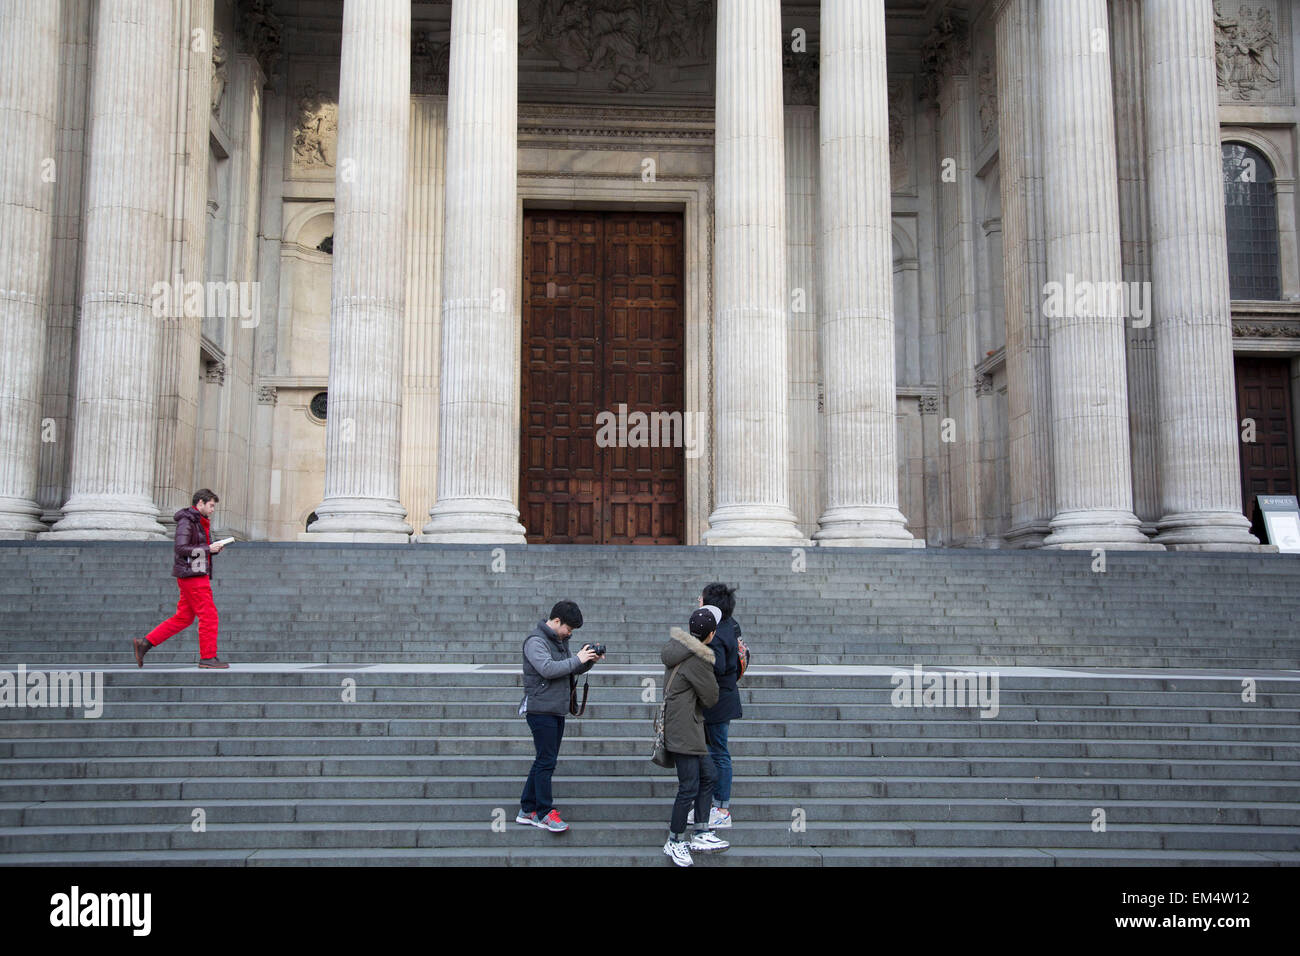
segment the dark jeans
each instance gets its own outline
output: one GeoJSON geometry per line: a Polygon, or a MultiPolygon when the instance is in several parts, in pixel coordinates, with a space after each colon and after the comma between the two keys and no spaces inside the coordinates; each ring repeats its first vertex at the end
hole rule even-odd
{"type": "Polygon", "coordinates": [[[728,805],[731,795],[733,771],[728,745],[729,721],[713,724],[705,724],[705,730],[708,749],[716,767],[716,780],[713,797],[713,805],[722,806],[728,805]]]}
{"type": "Polygon", "coordinates": [[[673,753],[679,782],[679,788],[670,820],[670,832],[675,835],[685,834],[688,814],[693,805],[695,811],[695,827],[696,831],[708,829],[709,816],[715,775],[713,761],[709,755],[692,755],[673,753]]]}
{"type": "Polygon", "coordinates": [[[556,766],[566,718],[560,715],[538,714],[528,713],[526,719],[532,733],[536,754],[521,796],[521,808],[525,813],[536,812],[543,818],[553,809],[552,796],[552,776],[556,766]]]}

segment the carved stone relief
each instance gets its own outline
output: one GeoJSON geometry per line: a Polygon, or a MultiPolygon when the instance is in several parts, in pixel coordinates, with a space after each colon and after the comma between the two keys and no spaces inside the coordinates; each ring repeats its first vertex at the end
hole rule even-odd
{"type": "Polygon", "coordinates": [[[335,164],[335,151],[337,143],[338,121],[337,97],[323,92],[310,83],[304,83],[299,89],[295,98],[296,118],[292,136],[292,166],[299,170],[332,170],[335,164]]]}
{"type": "Polygon", "coordinates": [[[1289,100],[1288,68],[1289,22],[1288,10],[1279,10],[1276,0],[1252,0],[1248,2],[1233,0],[1214,0],[1216,62],[1220,97],[1224,102],[1277,103],[1289,100]]]}
{"type": "Polygon", "coordinates": [[[607,89],[616,93],[649,91],[659,85],[659,68],[712,61],[713,0],[664,0],[650,3],[639,0],[521,0],[519,7],[519,52],[553,60],[564,72],[597,74],[607,89]]]}

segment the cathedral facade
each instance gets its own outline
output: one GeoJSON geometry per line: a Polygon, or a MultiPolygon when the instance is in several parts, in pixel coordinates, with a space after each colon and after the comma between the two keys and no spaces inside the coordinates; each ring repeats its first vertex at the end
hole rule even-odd
{"type": "Polygon", "coordinates": [[[213,531],[246,540],[1231,550],[1258,548],[1246,518],[1255,494],[1295,494],[1300,388],[1300,244],[1297,240],[1296,4],[1284,0],[10,0],[0,13],[0,537],[52,540],[166,538],[172,515],[202,486],[221,496],[213,531]]]}

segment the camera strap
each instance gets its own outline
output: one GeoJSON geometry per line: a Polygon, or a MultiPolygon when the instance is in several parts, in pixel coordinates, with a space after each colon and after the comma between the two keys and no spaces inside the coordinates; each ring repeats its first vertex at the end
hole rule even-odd
{"type": "Polygon", "coordinates": [[[576,677],[570,674],[570,698],[569,711],[572,716],[581,717],[585,712],[589,688],[587,678],[584,677],[582,697],[581,705],[578,704],[577,695],[577,684],[576,677]]]}

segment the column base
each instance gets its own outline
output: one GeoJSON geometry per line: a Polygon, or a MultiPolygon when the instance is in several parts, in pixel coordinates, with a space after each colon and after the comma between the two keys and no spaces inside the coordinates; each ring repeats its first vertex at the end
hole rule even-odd
{"type": "Polygon", "coordinates": [[[1045,539],[1042,546],[1048,549],[1087,550],[1099,549],[1123,551],[1164,551],[1164,545],[1152,543],[1140,532],[1140,523],[1134,514],[1128,511],[1098,509],[1094,510],[1063,512],[1053,518],[1051,524],[1052,533],[1045,539]]]}
{"type": "Polygon", "coordinates": [[[63,507],[64,517],[41,536],[41,540],[165,540],[170,537],[158,520],[159,512],[150,499],[143,496],[74,494],[63,507]]]}
{"type": "Polygon", "coordinates": [[[1036,522],[1012,529],[1005,534],[1004,539],[1007,549],[1034,549],[1041,548],[1045,540],[1051,533],[1050,522],[1036,522]]]}
{"type": "Polygon", "coordinates": [[[702,536],[702,543],[713,546],[807,547],[811,542],[799,532],[795,516],[788,508],[768,505],[731,505],[717,508],[709,518],[710,527],[702,536]]]}
{"type": "Polygon", "coordinates": [[[414,540],[419,543],[453,543],[526,544],[526,530],[518,520],[519,513],[511,503],[495,499],[474,498],[441,499],[430,509],[430,520],[414,540]]]}
{"type": "Polygon", "coordinates": [[[896,508],[881,506],[854,506],[828,509],[819,520],[819,530],[812,536],[817,546],[828,547],[884,548],[925,548],[925,541],[915,539],[906,529],[906,519],[896,508]]]}
{"type": "Polygon", "coordinates": [[[40,520],[41,509],[34,501],[12,497],[0,498],[0,540],[30,540],[49,531],[49,527],[40,520]]]}
{"type": "Polygon", "coordinates": [[[316,510],[318,520],[312,523],[309,529],[300,535],[300,540],[370,542],[407,541],[412,532],[411,526],[405,522],[406,511],[397,501],[390,499],[351,497],[327,497],[316,510]]]}
{"type": "Polygon", "coordinates": [[[1187,512],[1170,514],[1162,517],[1158,523],[1159,532],[1154,540],[1172,550],[1221,551],[1254,552],[1265,548],[1249,530],[1250,522],[1240,513],[1215,511],[1211,512],[1187,512]]]}

